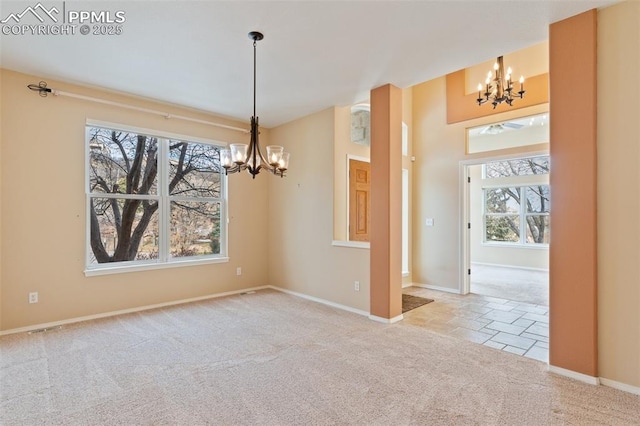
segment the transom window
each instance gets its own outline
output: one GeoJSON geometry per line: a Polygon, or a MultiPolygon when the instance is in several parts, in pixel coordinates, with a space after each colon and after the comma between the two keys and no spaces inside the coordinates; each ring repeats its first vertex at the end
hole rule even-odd
{"type": "Polygon", "coordinates": [[[223,259],[226,254],[226,179],[221,170],[219,156],[220,145],[180,138],[156,136],[151,133],[96,126],[86,126],[87,158],[87,269],[103,269],[118,266],[137,266],[165,264],[182,261],[223,259]]]}
{"type": "Polygon", "coordinates": [[[536,157],[490,162],[485,164],[484,171],[485,178],[490,179],[517,176],[540,175],[549,174],[550,166],[549,155],[536,157]]]}
{"type": "Polygon", "coordinates": [[[488,243],[535,244],[545,245],[549,243],[550,233],[550,188],[548,184],[548,176],[550,169],[549,156],[536,157],[492,162],[485,164],[484,171],[485,182],[484,195],[484,241],[488,243]],[[500,184],[488,186],[492,179],[500,184]]]}

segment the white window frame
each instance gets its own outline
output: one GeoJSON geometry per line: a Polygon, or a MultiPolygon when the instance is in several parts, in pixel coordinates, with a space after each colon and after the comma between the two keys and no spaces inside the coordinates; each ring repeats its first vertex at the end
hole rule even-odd
{"type": "Polygon", "coordinates": [[[499,186],[483,187],[483,244],[491,246],[502,245],[537,248],[548,248],[549,243],[531,243],[526,241],[527,225],[526,220],[527,216],[549,216],[549,212],[526,212],[526,203],[521,201],[526,199],[526,189],[532,186],[549,186],[548,182],[543,184],[519,185],[499,186]],[[486,210],[486,192],[493,189],[509,187],[517,189],[520,195],[519,212],[509,213],[488,213],[486,210]],[[497,241],[487,240],[487,217],[504,217],[507,216],[519,216],[519,241],[497,241]]]}
{"type": "Polygon", "coordinates": [[[523,202],[525,194],[526,188],[532,186],[549,186],[549,173],[545,174],[518,175],[505,177],[487,178],[486,171],[486,164],[493,162],[510,161],[522,159],[549,156],[549,154],[539,154],[537,155],[529,155],[521,157],[500,159],[488,161],[482,165],[482,183],[481,187],[483,192],[482,201],[482,230],[483,234],[482,239],[482,244],[489,246],[504,246],[537,249],[548,249],[549,243],[530,243],[526,242],[526,216],[550,216],[549,212],[544,213],[526,212],[526,203],[523,202]],[[487,216],[513,216],[518,214],[520,221],[519,227],[520,231],[520,237],[518,242],[502,241],[495,241],[487,240],[487,234],[486,223],[487,216]],[[486,208],[486,191],[490,189],[503,188],[507,187],[516,188],[520,191],[520,208],[518,213],[487,213],[486,208]]]}
{"type": "Polygon", "coordinates": [[[228,191],[227,176],[221,172],[220,198],[172,196],[168,194],[168,169],[164,164],[168,159],[168,140],[176,140],[211,145],[221,149],[229,145],[223,142],[190,136],[96,120],[86,120],[84,141],[85,175],[85,260],[85,276],[91,276],[180,267],[216,263],[224,263],[229,261],[228,252],[228,191]],[[90,225],[90,200],[97,195],[90,193],[90,181],[89,146],[87,142],[90,138],[89,127],[99,127],[111,129],[157,137],[159,141],[158,159],[159,163],[157,182],[158,193],[154,195],[110,194],[99,194],[99,198],[138,199],[158,200],[159,204],[158,213],[159,243],[160,253],[158,259],[95,264],[91,264],[90,225]],[[170,208],[172,200],[187,201],[207,201],[220,203],[220,254],[215,254],[175,258],[171,258],[169,249],[170,221],[170,208]]]}

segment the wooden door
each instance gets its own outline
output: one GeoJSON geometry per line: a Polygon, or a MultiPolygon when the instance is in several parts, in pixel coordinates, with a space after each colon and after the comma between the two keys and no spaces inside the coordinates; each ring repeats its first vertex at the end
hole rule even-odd
{"type": "Polygon", "coordinates": [[[351,159],[349,159],[349,241],[370,241],[370,210],[371,206],[370,195],[371,194],[370,187],[371,182],[370,163],[351,159]]]}

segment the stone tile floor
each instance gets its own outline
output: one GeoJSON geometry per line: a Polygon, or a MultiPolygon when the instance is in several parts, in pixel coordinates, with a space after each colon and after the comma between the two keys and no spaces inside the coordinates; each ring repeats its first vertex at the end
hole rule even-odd
{"type": "Polygon", "coordinates": [[[505,299],[475,294],[461,295],[416,287],[408,287],[402,291],[407,294],[434,299],[434,302],[405,313],[404,322],[423,327],[430,330],[464,339],[493,348],[545,362],[548,362],[549,312],[548,306],[512,301],[505,299]]]}

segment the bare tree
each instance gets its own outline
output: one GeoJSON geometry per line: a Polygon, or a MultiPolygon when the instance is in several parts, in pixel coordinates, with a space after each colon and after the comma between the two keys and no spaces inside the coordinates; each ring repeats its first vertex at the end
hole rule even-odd
{"type": "MultiPolygon", "coordinates": [[[[546,213],[541,215],[530,214],[526,216],[526,225],[530,236],[535,243],[544,243],[547,233],[549,205],[549,185],[539,185],[524,188],[524,201],[521,194],[521,189],[508,187],[497,190],[491,190],[487,192],[487,206],[494,212],[507,212],[507,205],[511,199],[518,205],[525,201],[526,213],[546,213]]],[[[486,169],[487,177],[493,178],[528,175],[548,174],[550,169],[549,156],[500,161],[488,163],[486,169]]],[[[517,222],[518,215],[505,215],[494,221],[487,229],[488,238],[500,241],[507,240],[509,232],[520,238],[520,228],[517,222]]]]}
{"type": "MultiPolygon", "coordinates": [[[[91,128],[92,139],[89,144],[90,154],[90,243],[93,254],[98,263],[115,262],[135,260],[139,255],[139,250],[146,233],[151,232],[153,240],[157,235],[158,229],[148,230],[152,222],[157,229],[158,199],[148,197],[158,195],[158,157],[159,143],[156,137],[100,128],[91,128]],[[105,248],[104,235],[113,234],[113,248],[105,248]],[[122,197],[115,197],[111,194],[127,194],[122,197]],[[104,197],[99,194],[110,194],[104,197]]],[[[169,146],[168,183],[169,195],[186,197],[218,197],[220,193],[219,155],[218,150],[211,146],[171,140],[169,146]]],[[[186,203],[173,203],[180,209],[192,208],[186,203]]],[[[207,210],[200,214],[209,214],[207,210]]]]}

